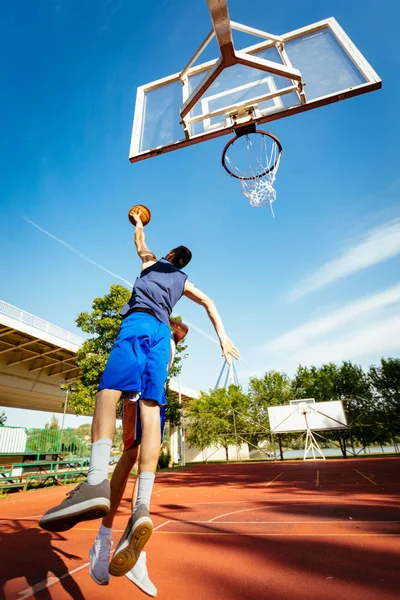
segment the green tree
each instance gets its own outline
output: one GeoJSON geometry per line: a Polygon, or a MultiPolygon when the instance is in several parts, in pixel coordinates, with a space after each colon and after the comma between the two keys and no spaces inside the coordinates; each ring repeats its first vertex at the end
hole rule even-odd
{"type": "Polygon", "coordinates": [[[91,312],[81,312],[76,319],[77,324],[85,333],[90,335],[77,352],[77,364],[80,369],[80,379],[69,386],[70,391],[69,400],[70,404],[78,415],[88,415],[93,413],[97,389],[110,352],[119,330],[122,319],[119,313],[121,309],[130,297],[130,291],[122,285],[110,285],[110,292],[101,297],[94,298],[91,312]]]}
{"type": "Polygon", "coordinates": [[[255,403],[265,408],[269,406],[274,406],[286,403],[292,398],[292,388],[290,379],[286,373],[274,371],[269,371],[261,378],[252,377],[249,381],[249,393],[255,403]]]}
{"type": "Polygon", "coordinates": [[[60,427],[58,419],[54,414],[51,418],[50,423],[46,423],[45,425],[45,429],[58,430],[60,429],[60,427]]]}
{"type": "Polygon", "coordinates": [[[3,411],[1,411],[0,414],[0,426],[4,426],[5,422],[6,424],[7,417],[5,412],[3,411]]]}
{"type": "Polygon", "coordinates": [[[123,442],[123,430],[122,426],[117,426],[116,429],[115,435],[113,441],[113,447],[116,448],[119,452],[123,452],[124,445],[123,442]]]}
{"type": "Polygon", "coordinates": [[[375,399],[380,405],[382,414],[382,419],[387,436],[392,444],[396,442],[400,439],[400,359],[391,358],[387,359],[382,358],[379,366],[371,366],[368,373],[372,388],[372,392],[375,399]]]}
{"type": "Polygon", "coordinates": [[[335,394],[334,389],[338,368],[333,362],[319,367],[312,366],[306,367],[299,365],[298,369],[292,381],[293,398],[315,398],[316,401],[327,401],[332,400],[335,394]]]}
{"type": "Polygon", "coordinates": [[[371,439],[372,430],[370,426],[379,415],[379,407],[373,399],[369,377],[361,367],[347,361],[339,365],[330,363],[317,367],[313,366],[309,367],[299,366],[297,372],[292,381],[293,395],[297,398],[315,398],[316,402],[335,400],[343,401],[349,427],[345,430],[333,430],[325,433],[325,439],[331,440],[339,444],[344,457],[347,456],[348,443],[367,445],[371,439]]]}
{"type": "Polygon", "coordinates": [[[84,439],[89,438],[90,440],[91,434],[91,424],[89,423],[84,423],[73,429],[73,433],[77,436],[84,439]]]}
{"type": "MultiPolygon", "coordinates": [[[[185,411],[185,416],[187,420],[186,433],[186,439],[189,445],[197,447],[203,450],[211,446],[224,447],[226,455],[226,460],[229,460],[228,453],[229,446],[236,444],[235,426],[238,433],[242,432],[247,425],[245,417],[248,411],[250,400],[248,396],[243,393],[240,386],[232,385],[227,389],[222,387],[207,393],[201,392],[200,397],[190,401],[185,411]]],[[[244,440],[239,439],[239,444],[244,440]]]]}
{"type": "MultiPolygon", "coordinates": [[[[276,406],[288,403],[292,397],[292,388],[290,379],[286,373],[275,371],[270,371],[265,373],[263,377],[259,378],[254,377],[250,378],[248,392],[251,400],[248,413],[249,417],[248,424],[248,441],[256,447],[263,441],[270,438],[270,428],[267,408],[270,406],[276,406]]],[[[285,436],[285,440],[289,440],[289,436],[285,436]]]]}
{"type": "MultiPolygon", "coordinates": [[[[112,284],[109,293],[101,297],[97,297],[93,300],[91,312],[83,312],[78,315],[76,322],[83,332],[90,336],[81,346],[77,354],[77,364],[80,369],[80,379],[69,385],[69,402],[78,415],[88,415],[93,413],[95,405],[95,399],[98,386],[110,352],[118,333],[122,319],[119,313],[130,297],[131,291],[120,284],[112,284]]],[[[173,424],[180,421],[180,407],[171,395],[167,398],[170,403],[167,415],[168,420],[173,424]]],[[[186,345],[181,342],[178,346],[175,359],[171,369],[171,376],[180,372],[181,366],[181,359],[180,354],[185,351],[186,345]]]]}

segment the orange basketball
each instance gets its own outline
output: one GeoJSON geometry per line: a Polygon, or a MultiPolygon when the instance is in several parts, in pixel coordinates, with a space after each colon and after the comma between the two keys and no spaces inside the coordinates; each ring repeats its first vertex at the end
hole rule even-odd
{"type": "Polygon", "coordinates": [[[151,218],[151,212],[146,206],[138,204],[139,205],[135,205],[129,210],[128,215],[128,217],[130,221],[135,226],[135,222],[132,216],[132,213],[138,213],[142,222],[144,226],[147,225],[151,218]]]}

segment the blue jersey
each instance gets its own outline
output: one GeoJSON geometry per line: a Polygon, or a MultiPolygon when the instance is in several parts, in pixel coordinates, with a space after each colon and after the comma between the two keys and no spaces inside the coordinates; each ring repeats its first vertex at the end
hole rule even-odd
{"type": "Polygon", "coordinates": [[[150,310],[158,320],[169,326],[169,318],[175,305],[183,295],[187,275],[177,268],[172,265],[168,260],[162,258],[151,266],[143,270],[137,279],[133,288],[132,295],[129,301],[122,309],[120,314],[125,317],[134,309],[141,309],[150,310]]]}

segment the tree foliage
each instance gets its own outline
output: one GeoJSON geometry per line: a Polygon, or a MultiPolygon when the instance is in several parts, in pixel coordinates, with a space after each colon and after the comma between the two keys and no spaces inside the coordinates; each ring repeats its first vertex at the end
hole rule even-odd
{"type": "MultiPolygon", "coordinates": [[[[212,446],[224,447],[227,453],[228,446],[235,443],[233,409],[236,417],[236,431],[253,446],[266,445],[270,437],[268,413],[268,407],[286,404],[292,399],[314,398],[316,402],[339,400],[343,403],[349,428],[323,432],[322,446],[339,445],[344,457],[356,446],[366,447],[373,444],[396,444],[400,439],[400,359],[382,359],[380,365],[371,367],[367,373],[359,366],[347,361],[339,365],[330,363],[320,366],[299,366],[292,380],[285,373],[270,371],[260,378],[252,377],[249,382],[248,393],[244,394],[240,388],[232,385],[228,390],[220,389],[201,394],[199,398],[190,402],[186,413],[189,423],[187,427],[186,438],[190,445],[203,449],[212,446]]],[[[294,448],[304,444],[297,433],[280,434],[281,442],[294,448]]]]}
{"type": "Polygon", "coordinates": [[[187,419],[186,436],[189,445],[198,447],[202,450],[212,445],[224,448],[228,460],[228,447],[236,443],[235,429],[240,432],[247,426],[246,417],[249,406],[249,397],[241,391],[240,386],[231,385],[228,389],[222,388],[212,390],[208,393],[201,392],[200,397],[191,401],[185,411],[185,415],[187,419]]]}
{"type": "Polygon", "coordinates": [[[7,417],[5,412],[3,411],[1,411],[0,414],[0,426],[4,426],[5,422],[6,424],[7,417]]]}
{"type": "Polygon", "coordinates": [[[50,422],[45,424],[45,429],[58,430],[60,429],[60,426],[58,418],[54,415],[52,415],[50,422]]]}
{"type": "Polygon", "coordinates": [[[251,427],[251,433],[248,434],[249,441],[255,446],[266,439],[269,429],[268,406],[275,406],[288,403],[292,397],[292,385],[289,376],[282,372],[274,371],[270,371],[265,373],[263,377],[259,378],[254,377],[250,378],[248,391],[250,399],[249,406],[249,420],[247,424],[247,431],[251,427]]]}

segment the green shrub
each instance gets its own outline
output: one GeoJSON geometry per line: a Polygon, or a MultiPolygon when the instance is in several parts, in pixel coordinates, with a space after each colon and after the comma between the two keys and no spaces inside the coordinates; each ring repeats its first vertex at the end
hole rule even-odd
{"type": "Polygon", "coordinates": [[[167,450],[162,450],[158,461],[158,468],[160,469],[169,468],[171,460],[171,456],[169,451],[167,450]]]}

